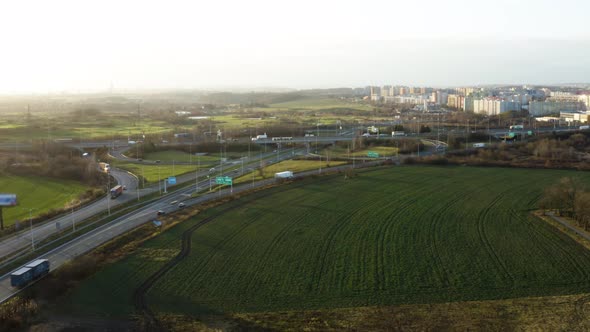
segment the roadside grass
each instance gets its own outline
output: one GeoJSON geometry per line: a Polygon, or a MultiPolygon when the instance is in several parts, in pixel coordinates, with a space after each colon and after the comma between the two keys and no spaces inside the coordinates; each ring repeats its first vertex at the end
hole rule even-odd
{"type": "Polygon", "coordinates": [[[68,299],[73,313],[121,316],[133,314],[131,295],[134,289],[180,248],[181,234],[195,223],[232,206],[209,223],[198,228],[191,236],[191,253],[156,283],[146,296],[151,309],[163,315],[187,315],[191,316],[233,314],[251,315],[258,325],[268,312],[387,306],[420,303],[441,303],[589,293],[590,289],[590,252],[569,237],[531,214],[545,186],[562,177],[576,175],[572,171],[455,167],[419,167],[389,168],[363,172],[351,179],[335,176],[323,178],[319,181],[307,180],[244,197],[199,215],[144,243],[140,251],[102,270],[73,291],[68,299]]]}
{"type": "Polygon", "coordinates": [[[209,155],[200,155],[202,156],[191,155],[185,152],[176,150],[169,150],[167,151],[162,151],[156,152],[146,153],[143,159],[146,160],[159,160],[169,162],[175,161],[180,162],[184,162],[188,163],[191,162],[196,165],[200,159],[200,163],[206,164],[219,163],[219,157],[208,154],[209,155]]]}
{"type": "Polygon", "coordinates": [[[251,181],[255,181],[273,177],[275,173],[284,171],[301,172],[315,169],[319,169],[319,167],[325,168],[343,165],[348,163],[345,161],[333,161],[327,162],[323,159],[322,162],[313,160],[286,160],[278,163],[269,165],[263,168],[261,172],[257,170],[243,175],[235,179],[233,182],[237,184],[251,181]]]}
{"type": "Polygon", "coordinates": [[[342,158],[357,157],[361,157],[368,158],[368,152],[370,151],[378,153],[380,157],[387,157],[396,156],[399,149],[395,147],[379,146],[375,146],[355,151],[349,154],[348,149],[343,147],[332,147],[323,150],[323,155],[329,154],[332,157],[342,158]]]}
{"type": "MultiPolygon", "coordinates": [[[[138,176],[144,177],[146,182],[157,182],[159,179],[162,180],[170,176],[178,176],[190,172],[195,172],[197,168],[197,165],[146,165],[116,161],[112,161],[112,166],[126,170],[138,176]]],[[[207,168],[202,165],[201,170],[207,168]]]]}
{"type": "Polygon", "coordinates": [[[3,207],[3,214],[5,227],[13,224],[18,220],[25,224],[21,227],[26,227],[26,222],[29,218],[29,209],[32,209],[32,217],[36,216],[55,208],[62,208],[68,203],[77,199],[78,195],[89,189],[81,183],[73,180],[70,181],[43,177],[31,176],[24,177],[4,174],[0,176],[0,191],[3,193],[13,193],[17,195],[18,205],[14,207],[3,207]]]}

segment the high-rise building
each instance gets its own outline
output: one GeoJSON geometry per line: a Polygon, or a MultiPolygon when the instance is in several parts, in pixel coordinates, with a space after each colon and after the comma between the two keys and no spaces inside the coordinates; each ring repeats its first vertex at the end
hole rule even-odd
{"type": "Polygon", "coordinates": [[[497,98],[492,97],[490,98],[477,99],[473,101],[473,111],[478,114],[497,115],[505,112],[512,111],[517,111],[521,110],[521,105],[518,101],[508,100],[504,100],[497,98]]]}

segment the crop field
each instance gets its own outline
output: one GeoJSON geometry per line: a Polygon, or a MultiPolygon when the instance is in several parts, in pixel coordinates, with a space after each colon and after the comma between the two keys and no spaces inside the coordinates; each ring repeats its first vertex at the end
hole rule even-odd
{"type": "Polygon", "coordinates": [[[0,189],[2,193],[12,193],[17,194],[18,205],[15,207],[8,207],[3,209],[4,222],[5,226],[14,224],[16,220],[28,220],[29,216],[29,209],[33,209],[32,214],[33,217],[54,208],[60,208],[88,189],[80,183],[75,181],[69,181],[40,177],[26,176],[28,177],[2,175],[0,178],[0,189]]]}
{"type": "Polygon", "coordinates": [[[208,217],[215,217],[192,233],[190,254],[164,274],[146,294],[148,304],[154,312],[196,315],[201,313],[252,312],[351,307],[493,299],[585,293],[590,291],[590,252],[566,235],[530,214],[545,187],[564,176],[580,176],[582,181],[590,183],[586,173],[549,170],[453,167],[395,167],[359,172],[359,176],[349,179],[337,175],[294,183],[253,194],[204,212],[143,244],[137,252],[106,268],[80,285],[66,300],[63,308],[81,314],[125,316],[133,313],[132,294],[141,283],[180,251],[182,232],[208,217]]]}

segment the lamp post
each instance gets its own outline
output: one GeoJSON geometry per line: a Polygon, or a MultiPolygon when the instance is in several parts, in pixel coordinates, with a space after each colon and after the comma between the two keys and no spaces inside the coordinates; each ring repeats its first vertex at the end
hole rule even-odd
{"type": "Polygon", "coordinates": [[[35,251],[34,234],[33,230],[32,217],[32,208],[30,208],[29,211],[30,226],[31,232],[31,240],[32,250],[35,251]]]}

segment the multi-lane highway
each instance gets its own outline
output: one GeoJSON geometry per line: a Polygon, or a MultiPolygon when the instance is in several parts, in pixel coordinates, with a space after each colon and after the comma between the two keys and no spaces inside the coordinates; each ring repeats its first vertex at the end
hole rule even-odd
{"type": "MultiPolygon", "coordinates": [[[[39,242],[66,228],[74,229],[76,223],[122,204],[165,189],[163,185],[155,184],[139,191],[136,177],[125,171],[112,169],[111,174],[117,179],[118,183],[124,185],[127,189],[124,194],[115,199],[107,197],[98,200],[75,211],[50,220],[36,226],[31,229],[26,228],[17,233],[0,240],[0,256],[5,261],[10,261],[10,259],[29,252],[39,242]]],[[[197,173],[188,173],[177,177],[177,184],[194,182],[195,186],[188,189],[191,194],[199,187],[202,189],[209,186],[208,177],[221,172],[225,169],[234,168],[239,164],[244,163],[244,166],[235,171],[223,172],[223,175],[230,176],[237,175],[240,171],[258,167],[260,159],[267,160],[276,158],[277,154],[273,152],[255,155],[251,160],[243,160],[238,163],[231,163],[223,165],[218,165],[206,171],[201,171],[197,173]],[[198,184],[197,179],[201,179],[203,183],[198,184]]],[[[290,158],[298,151],[294,149],[286,149],[280,155],[281,160],[290,158]]]]}
{"type": "MultiPolygon", "coordinates": [[[[21,231],[1,239],[0,242],[0,257],[4,258],[22,250],[31,248],[35,243],[47,238],[62,229],[75,227],[75,223],[88,218],[99,213],[131,200],[134,196],[124,195],[118,199],[112,200],[108,196],[80,208],[72,213],[69,213],[35,226],[32,230],[26,227],[21,231]]],[[[118,183],[126,186],[128,193],[137,189],[137,178],[127,172],[115,169],[113,169],[111,173],[118,183]]]]}
{"type": "MultiPolygon", "coordinates": [[[[171,193],[156,201],[127,214],[86,233],[55,249],[38,257],[49,259],[52,271],[56,269],[69,260],[89,251],[113,238],[145,223],[156,219],[158,210],[169,212],[179,209],[177,203],[170,204],[175,201],[184,203],[189,206],[215,199],[221,196],[230,194],[230,189],[209,193],[196,198],[189,198],[196,188],[191,186],[171,193]]],[[[0,277],[0,303],[16,294],[19,290],[10,286],[10,273],[0,277]]],[[[264,186],[274,181],[274,178],[240,186],[233,189],[234,194],[256,187],[264,186]]],[[[294,150],[286,150],[281,153],[277,161],[293,158],[294,150]]],[[[226,176],[235,177],[241,175],[241,168],[222,173],[226,176]]],[[[204,177],[196,185],[203,189],[209,186],[209,179],[204,177]]],[[[195,180],[193,175],[191,180],[195,180]]]]}

